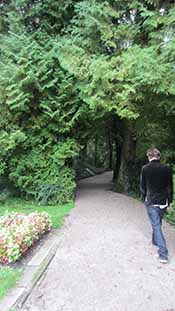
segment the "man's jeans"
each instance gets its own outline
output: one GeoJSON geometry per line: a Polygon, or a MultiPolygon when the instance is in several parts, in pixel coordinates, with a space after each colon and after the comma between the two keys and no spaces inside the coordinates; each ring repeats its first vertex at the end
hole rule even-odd
{"type": "Polygon", "coordinates": [[[157,246],[158,246],[159,249],[158,252],[161,259],[167,259],[168,257],[168,252],[165,239],[163,234],[161,226],[162,224],[162,220],[165,213],[166,209],[161,209],[158,207],[150,206],[146,206],[147,211],[152,227],[152,243],[157,246]]]}

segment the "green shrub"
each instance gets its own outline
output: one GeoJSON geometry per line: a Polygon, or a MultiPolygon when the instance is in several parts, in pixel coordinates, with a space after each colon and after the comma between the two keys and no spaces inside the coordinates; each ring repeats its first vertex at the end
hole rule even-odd
{"type": "Polygon", "coordinates": [[[45,204],[48,203],[63,203],[71,199],[75,187],[74,174],[73,170],[69,168],[67,164],[65,163],[67,159],[73,157],[76,152],[76,146],[72,140],[68,140],[64,142],[52,147],[44,149],[42,145],[33,148],[31,151],[29,150],[22,155],[16,156],[9,160],[9,166],[10,170],[9,179],[16,187],[24,197],[29,198],[36,198],[40,202],[45,204]]]}

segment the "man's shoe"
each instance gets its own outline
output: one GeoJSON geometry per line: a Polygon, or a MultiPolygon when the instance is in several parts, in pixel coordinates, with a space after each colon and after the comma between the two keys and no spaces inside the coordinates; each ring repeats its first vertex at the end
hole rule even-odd
{"type": "Polygon", "coordinates": [[[168,258],[159,258],[159,262],[164,264],[168,263],[168,258]]]}
{"type": "Polygon", "coordinates": [[[163,258],[158,255],[160,254],[156,254],[155,257],[160,260],[158,261],[161,263],[168,263],[169,259],[170,258],[163,258]]]}
{"type": "Polygon", "coordinates": [[[158,245],[154,242],[152,240],[152,245],[158,247],[158,245]]]}

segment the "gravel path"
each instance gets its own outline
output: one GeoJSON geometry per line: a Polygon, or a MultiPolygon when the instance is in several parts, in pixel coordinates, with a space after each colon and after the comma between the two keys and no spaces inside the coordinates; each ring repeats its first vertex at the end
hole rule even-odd
{"type": "Polygon", "coordinates": [[[60,232],[59,238],[60,244],[57,253],[37,287],[33,291],[22,311],[149,311],[175,311],[175,300],[174,296],[175,282],[175,230],[167,224],[163,225],[171,258],[167,265],[160,264],[155,255],[158,251],[151,244],[151,229],[143,205],[135,199],[110,191],[111,173],[104,174],[81,181],[75,207],[71,212],[60,232]]]}

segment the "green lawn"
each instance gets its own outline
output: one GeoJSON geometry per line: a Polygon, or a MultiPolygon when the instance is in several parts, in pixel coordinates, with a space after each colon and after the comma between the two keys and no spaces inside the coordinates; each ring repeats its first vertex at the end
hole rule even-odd
{"type": "Polygon", "coordinates": [[[22,270],[20,269],[15,269],[7,267],[0,266],[0,299],[2,299],[8,290],[15,285],[20,276],[22,272],[22,270]]]}
{"type": "MultiPolygon", "coordinates": [[[[65,215],[69,213],[70,209],[73,208],[74,204],[73,202],[70,202],[64,205],[55,205],[43,206],[31,201],[26,201],[19,199],[8,199],[4,204],[0,204],[0,216],[5,214],[4,213],[8,210],[10,212],[15,211],[22,212],[28,214],[32,212],[37,211],[41,212],[43,211],[48,212],[48,213],[51,217],[53,225],[53,228],[59,228],[63,222],[64,218],[65,215]]],[[[6,267],[0,265],[0,299],[2,299],[9,289],[15,285],[17,280],[18,280],[23,270],[6,267]]]]}

